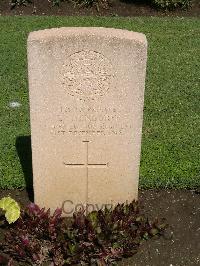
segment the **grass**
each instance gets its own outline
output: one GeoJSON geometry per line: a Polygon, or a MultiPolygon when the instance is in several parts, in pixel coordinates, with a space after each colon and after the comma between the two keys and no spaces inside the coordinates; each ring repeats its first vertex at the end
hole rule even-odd
{"type": "Polygon", "coordinates": [[[28,94],[27,75],[26,44],[27,36],[30,31],[53,27],[70,26],[98,26],[119,28],[142,32],[146,34],[149,43],[148,56],[148,64],[145,97],[144,120],[140,177],[140,187],[145,188],[161,187],[176,188],[194,188],[200,186],[199,162],[200,108],[200,81],[199,77],[200,61],[200,20],[192,18],[142,18],[124,19],[120,18],[68,17],[0,17],[0,147],[0,188],[9,188],[24,187],[26,183],[24,176],[28,179],[30,170],[22,169],[21,163],[28,167],[30,163],[30,153],[28,156],[28,141],[23,142],[23,136],[30,135],[28,94]],[[8,104],[13,101],[21,102],[21,107],[14,109],[10,108],[8,104]],[[22,155],[20,164],[18,152],[22,155]]]}

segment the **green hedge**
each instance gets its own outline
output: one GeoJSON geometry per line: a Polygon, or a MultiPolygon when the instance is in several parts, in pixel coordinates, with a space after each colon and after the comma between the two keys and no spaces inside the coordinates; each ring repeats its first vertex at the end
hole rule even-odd
{"type": "MultiPolygon", "coordinates": [[[[179,7],[183,8],[187,8],[192,5],[191,4],[192,0],[150,0],[146,0],[146,2],[157,8],[166,9],[170,10],[179,7]]],[[[108,7],[109,5],[110,0],[75,0],[73,1],[79,5],[85,6],[89,6],[93,5],[93,4],[102,6],[103,7],[108,7]]],[[[26,5],[34,2],[32,1],[34,0],[13,0],[8,2],[10,3],[12,8],[13,8],[17,6],[26,5]]],[[[50,0],[51,3],[52,1],[52,6],[59,6],[61,2],[64,2],[68,0],[50,0]]],[[[40,0],[43,1],[45,0],[40,0]]]]}
{"type": "Polygon", "coordinates": [[[169,9],[167,10],[173,9],[179,7],[183,8],[187,8],[191,6],[191,0],[151,0],[152,4],[157,7],[163,9],[169,9]]]}

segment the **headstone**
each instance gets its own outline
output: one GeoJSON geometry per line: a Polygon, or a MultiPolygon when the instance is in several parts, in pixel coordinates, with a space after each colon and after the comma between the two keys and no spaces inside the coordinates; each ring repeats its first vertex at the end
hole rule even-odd
{"type": "Polygon", "coordinates": [[[42,207],[51,208],[52,211],[58,207],[63,207],[64,213],[70,216],[74,210],[78,210],[82,205],[90,210],[102,208],[106,205],[114,205],[118,203],[127,202],[137,199],[141,142],[144,92],[147,51],[146,37],[142,34],[125,30],[106,28],[83,28],[70,28],[48,29],[30,33],[28,40],[28,59],[31,125],[34,188],[35,202],[42,207]]]}

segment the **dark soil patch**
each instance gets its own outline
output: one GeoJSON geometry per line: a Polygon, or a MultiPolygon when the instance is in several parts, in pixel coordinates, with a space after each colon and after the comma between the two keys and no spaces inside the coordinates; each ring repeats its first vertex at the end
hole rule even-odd
{"type": "MultiPolygon", "coordinates": [[[[140,191],[139,197],[140,205],[144,207],[144,211],[152,220],[156,217],[161,218],[166,218],[168,223],[170,226],[165,233],[163,237],[159,238],[156,237],[151,240],[144,242],[141,246],[138,253],[131,258],[119,262],[118,265],[125,266],[171,266],[181,266],[200,265],[200,195],[199,191],[175,190],[150,190],[144,191],[140,191]]],[[[21,191],[17,190],[12,191],[0,190],[0,198],[9,194],[24,206],[29,202],[29,194],[25,190],[21,191]]],[[[2,238],[2,228],[0,234],[0,238],[2,238]]]]}
{"type": "Polygon", "coordinates": [[[143,1],[125,0],[111,0],[110,6],[107,8],[103,8],[100,6],[99,12],[96,6],[91,7],[87,8],[80,7],[71,2],[62,2],[59,7],[55,6],[53,7],[51,2],[47,0],[36,0],[32,2],[35,4],[29,4],[26,6],[22,6],[11,9],[8,0],[0,0],[0,15],[51,15],[74,16],[88,16],[86,15],[95,16],[120,16],[124,17],[143,16],[177,16],[181,17],[188,16],[192,17],[200,15],[200,0],[193,0],[192,6],[189,10],[185,10],[177,9],[173,11],[167,12],[156,9],[147,4],[147,1],[143,1]]]}

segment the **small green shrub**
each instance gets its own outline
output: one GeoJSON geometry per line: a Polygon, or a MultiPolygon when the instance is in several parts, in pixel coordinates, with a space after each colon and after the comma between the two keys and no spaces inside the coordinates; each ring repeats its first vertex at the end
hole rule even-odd
{"type": "MultiPolygon", "coordinates": [[[[146,2],[150,3],[148,2],[152,3],[152,5],[158,8],[169,10],[179,7],[183,8],[187,8],[191,6],[191,4],[192,0],[151,0],[146,2]]],[[[99,10],[101,6],[103,8],[108,8],[110,4],[110,0],[72,0],[75,4],[76,5],[88,7],[91,6],[96,6],[97,10],[99,10]]],[[[11,8],[15,8],[17,6],[25,6],[28,4],[33,3],[33,1],[31,0],[10,0],[11,8]]],[[[49,0],[51,1],[53,6],[58,6],[62,3],[60,2],[65,2],[68,0],[49,0]]]]}
{"type": "Polygon", "coordinates": [[[165,9],[165,10],[169,10],[179,7],[183,8],[187,8],[191,6],[191,0],[152,0],[152,4],[158,8],[165,9]]]}
{"type": "Polygon", "coordinates": [[[59,6],[61,2],[65,2],[67,0],[50,0],[52,1],[52,5],[55,6],[59,6]]]}
{"type": "Polygon", "coordinates": [[[17,6],[25,6],[30,3],[32,3],[32,0],[11,0],[10,5],[11,3],[11,8],[15,8],[17,6]]]}
{"type": "Polygon", "coordinates": [[[104,8],[105,9],[109,8],[110,4],[110,0],[74,0],[72,1],[76,4],[74,5],[77,5],[81,7],[87,7],[96,6],[96,8],[99,12],[100,8],[104,8]]]}

